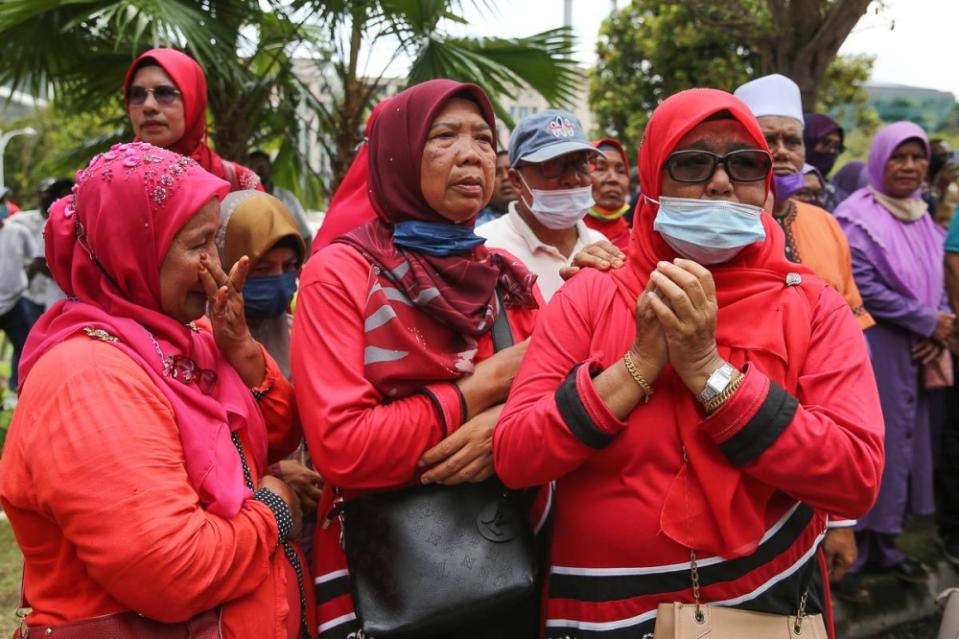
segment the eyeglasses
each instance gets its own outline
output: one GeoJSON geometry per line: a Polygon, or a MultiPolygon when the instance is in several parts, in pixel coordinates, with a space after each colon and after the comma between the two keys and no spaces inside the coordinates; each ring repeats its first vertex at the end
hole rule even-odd
{"type": "Polygon", "coordinates": [[[152,88],[148,88],[137,85],[133,85],[128,90],[127,97],[129,105],[136,106],[142,106],[146,101],[149,94],[152,94],[157,103],[162,106],[170,106],[183,94],[176,87],[169,85],[162,85],[152,88]]]}
{"type": "Polygon", "coordinates": [[[561,177],[572,171],[580,175],[584,175],[588,176],[590,173],[590,159],[588,155],[584,153],[573,154],[561,156],[540,163],[523,165],[516,168],[521,168],[534,167],[537,172],[544,178],[549,179],[556,179],[561,177]]]}
{"type": "Polygon", "coordinates": [[[793,196],[800,201],[821,206],[824,201],[824,194],[820,190],[804,187],[795,193],[793,196]]]}
{"type": "Polygon", "coordinates": [[[772,166],[772,158],[768,152],[758,149],[745,149],[730,152],[723,156],[706,151],[696,150],[677,151],[670,155],[665,164],[668,174],[674,181],[684,183],[701,183],[711,180],[717,168],[721,163],[730,179],[737,182],[753,182],[766,179],[772,166]]]}
{"type": "Polygon", "coordinates": [[[163,360],[164,367],[163,375],[180,381],[185,384],[196,383],[202,393],[208,395],[212,394],[218,378],[215,371],[208,369],[202,369],[190,358],[180,355],[170,355],[163,360]]]}

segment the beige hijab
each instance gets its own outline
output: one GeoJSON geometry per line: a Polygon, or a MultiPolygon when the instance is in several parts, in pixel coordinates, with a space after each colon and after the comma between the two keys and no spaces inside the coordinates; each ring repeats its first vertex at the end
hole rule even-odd
{"type": "MultiPolygon", "coordinates": [[[[274,196],[255,190],[231,192],[221,203],[220,225],[216,238],[216,243],[224,270],[228,272],[243,255],[248,255],[252,266],[281,240],[290,237],[294,238],[301,263],[305,256],[305,243],[293,216],[285,204],[274,196]]],[[[265,347],[288,379],[290,375],[289,353],[291,317],[286,313],[278,318],[263,320],[247,320],[254,338],[265,347]]]]}

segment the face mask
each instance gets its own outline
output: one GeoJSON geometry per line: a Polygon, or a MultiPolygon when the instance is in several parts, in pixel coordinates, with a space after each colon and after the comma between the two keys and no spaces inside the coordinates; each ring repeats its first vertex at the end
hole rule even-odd
{"type": "Polygon", "coordinates": [[[485,239],[475,234],[471,226],[461,225],[444,222],[433,222],[412,220],[400,222],[394,225],[394,243],[399,246],[434,256],[446,256],[468,252],[480,244],[484,243],[485,239]]]}
{"type": "MultiPolygon", "coordinates": [[[[766,234],[762,224],[760,207],[730,201],[667,197],[659,199],[659,210],[652,226],[679,255],[702,264],[716,264],[729,261],[748,245],[765,240],[766,234]]],[[[649,198],[652,203],[657,201],[649,198]]]]}
{"type": "Polygon", "coordinates": [[[243,293],[245,313],[248,319],[259,320],[279,317],[285,313],[296,291],[298,275],[295,271],[278,275],[254,276],[249,277],[244,286],[243,293]]]}
{"type": "Polygon", "coordinates": [[[774,184],[775,194],[777,202],[784,201],[800,190],[804,187],[804,175],[800,172],[783,175],[774,175],[774,184]]]}
{"type": "Polygon", "coordinates": [[[834,166],[839,154],[834,153],[822,153],[811,150],[807,150],[806,155],[806,162],[818,169],[824,177],[828,176],[834,166]]]}
{"type": "Polygon", "coordinates": [[[4,202],[4,203],[0,204],[0,221],[8,217],[9,209],[8,205],[4,202]]]}
{"type": "Polygon", "coordinates": [[[591,185],[579,188],[552,190],[543,190],[530,188],[521,173],[519,173],[521,179],[533,196],[532,204],[523,201],[537,220],[546,227],[553,230],[563,230],[571,228],[584,218],[588,211],[594,204],[591,185]]]}

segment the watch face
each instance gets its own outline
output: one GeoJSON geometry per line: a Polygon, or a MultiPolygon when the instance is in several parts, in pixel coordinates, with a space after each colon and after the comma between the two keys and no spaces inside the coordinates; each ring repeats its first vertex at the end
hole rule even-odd
{"type": "Polygon", "coordinates": [[[731,382],[733,367],[727,363],[710,375],[705,388],[699,396],[701,401],[705,402],[720,394],[726,387],[731,382]]]}

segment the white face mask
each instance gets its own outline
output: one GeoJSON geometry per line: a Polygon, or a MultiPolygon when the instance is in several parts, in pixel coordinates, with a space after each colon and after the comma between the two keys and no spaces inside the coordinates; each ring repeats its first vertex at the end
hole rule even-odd
{"type": "Polygon", "coordinates": [[[591,185],[578,188],[551,190],[534,189],[529,186],[521,172],[517,171],[524,185],[529,189],[533,196],[532,204],[523,201],[537,220],[546,227],[553,230],[565,230],[574,226],[585,217],[588,211],[594,204],[591,185]]]}
{"type": "Polygon", "coordinates": [[[652,198],[646,198],[660,207],[652,226],[674,250],[682,256],[702,264],[717,264],[731,260],[748,245],[765,240],[766,236],[761,217],[762,209],[752,205],[729,201],[673,197],[663,196],[658,201],[652,198]]]}

